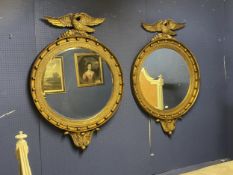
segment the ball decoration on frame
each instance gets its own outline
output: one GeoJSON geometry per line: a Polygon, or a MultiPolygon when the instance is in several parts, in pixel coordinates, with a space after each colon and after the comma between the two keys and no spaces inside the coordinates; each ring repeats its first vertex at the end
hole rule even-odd
{"type": "Polygon", "coordinates": [[[95,31],[93,27],[104,22],[105,18],[95,18],[85,13],[71,13],[58,18],[50,17],[43,18],[51,24],[58,27],[65,27],[70,29],[65,32],[56,40],[43,49],[37,57],[32,67],[30,81],[30,88],[32,97],[35,104],[41,115],[50,123],[58,128],[62,129],[64,133],[70,135],[75,145],[79,148],[83,150],[90,144],[93,133],[96,131],[112,117],[118,108],[122,97],[123,89],[123,78],[121,69],[117,59],[111,51],[100,42],[91,34],[95,31]]]}
{"type": "Polygon", "coordinates": [[[176,35],[175,31],[184,27],[185,23],[178,23],[171,19],[166,20],[160,20],[153,24],[143,24],[144,29],[150,32],[157,32],[158,34],[153,37],[151,41],[143,48],[137,56],[132,67],[131,76],[131,83],[134,96],[139,105],[146,113],[155,118],[157,122],[160,122],[164,132],[171,135],[175,128],[176,121],[182,117],[194,104],[198,96],[200,83],[200,76],[198,64],[194,56],[188,48],[174,37],[176,35]]]}

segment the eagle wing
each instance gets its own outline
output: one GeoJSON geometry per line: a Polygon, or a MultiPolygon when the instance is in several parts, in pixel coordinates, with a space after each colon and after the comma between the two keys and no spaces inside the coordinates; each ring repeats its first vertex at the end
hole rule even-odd
{"type": "Polygon", "coordinates": [[[90,22],[88,25],[91,26],[95,26],[100,24],[104,22],[105,20],[105,18],[95,18],[91,21],[90,22]]]}
{"type": "Polygon", "coordinates": [[[171,19],[169,19],[168,22],[168,28],[172,30],[177,30],[183,28],[185,25],[185,23],[178,23],[171,19]]]}
{"type": "Polygon", "coordinates": [[[69,13],[69,14],[56,18],[48,16],[46,16],[43,18],[53,25],[60,27],[72,27],[72,20],[71,22],[72,13],[69,13]]]}
{"type": "Polygon", "coordinates": [[[160,32],[162,30],[161,27],[161,23],[162,21],[161,20],[153,24],[150,24],[142,23],[143,28],[148,31],[151,32],[160,32]]]}
{"type": "Polygon", "coordinates": [[[100,24],[104,22],[105,20],[105,18],[95,18],[91,16],[86,13],[82,13],[84,12],[76,14],[77,16],[78,14],[81,18],[81,21],[78,22],[80,22],[84,25],[89,26],[95,26],[100,24]]]}

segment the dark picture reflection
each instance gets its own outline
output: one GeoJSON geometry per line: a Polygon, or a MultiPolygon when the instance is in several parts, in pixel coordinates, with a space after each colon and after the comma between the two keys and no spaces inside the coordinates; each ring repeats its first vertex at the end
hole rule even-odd
{"type": "Polygon", "coordinates": [[[103,76],[102,65],[102,61],[99,55],[94,53],[77,53],[74,55],[76,72],[77,83],[78,87],[92,86],[97,85],[103,84],[103,76]]]}
{"type": "Polygon", "coordinates": [[[65,86],[63,74],[63,58],[61,57],[58,57],[54,58],[47,64],[46,69],[44,73],[42,84],[43,90],[43,92],[47,94],[49,93],[53,93],[64,92],[65,90],[64,86],[65,86]]]}

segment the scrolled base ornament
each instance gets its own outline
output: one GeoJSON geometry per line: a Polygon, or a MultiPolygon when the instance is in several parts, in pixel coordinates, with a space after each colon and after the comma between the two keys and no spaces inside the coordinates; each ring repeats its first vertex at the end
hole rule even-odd
{"type": "Polygon", "coordinates": [[[160,120],[161,125],[164,132],[169,134],[170,136],[172,134],[175,129],[176,125],[175,127],[176,121],[177,120],[160,120]]]}
{"type": "Polygon", "coordinates": [[[69,134],[71,137],[75,145],[76,146],[82,149],[83,150],[85,150],[90,143],[92,138],[92,136],[94,132],[94,130],[90,130],[92,131],[80,132],[76,132],[78,133],[72,132],[65,132],[65,135],[69,134]]]}

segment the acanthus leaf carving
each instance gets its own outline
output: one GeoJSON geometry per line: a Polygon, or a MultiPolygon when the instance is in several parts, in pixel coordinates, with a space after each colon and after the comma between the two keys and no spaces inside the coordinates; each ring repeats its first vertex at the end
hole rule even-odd
{"type": "Polygon", "coordinates": [[[64,134],[69,134],[71,137],[75,145],[76,146],[82,149],[83,150],[85,150],[90,143],[92,138],[92,136],[95,130],[90,130],[92,131],[80,132],[67,132],[64,134]]]}

